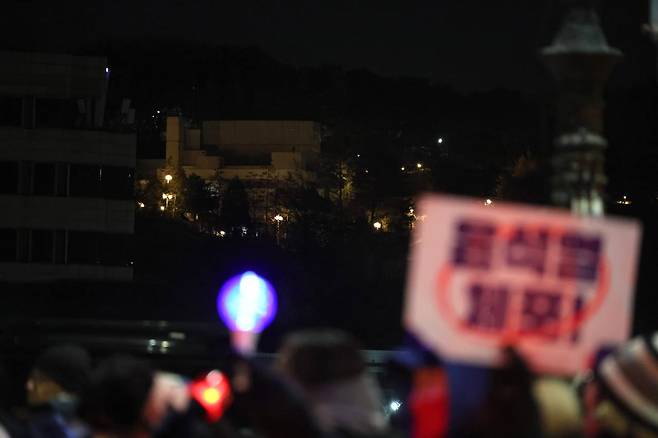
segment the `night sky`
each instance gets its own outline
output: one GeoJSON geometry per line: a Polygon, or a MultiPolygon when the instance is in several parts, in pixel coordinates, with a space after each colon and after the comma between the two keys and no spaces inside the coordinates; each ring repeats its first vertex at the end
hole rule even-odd
{"type": "MultiPolygon", "coordinates": [[[[135,40],[169,38],[239,46],[258,46],[280,61],[300,66],[331,64],[351,68],[366,68],[385,75],[403,75],[428,77],[467,92],[501,87],[531,90],[538,86],[542,68],[537,59],[537,49],[551,40],[559,17],[561,0],[343,0],[320,1],[300,0],[250,0],[238,1],[202,0],[142,0],[80,1],[4,0],[0,23],[0,47],[69,52],[85,44],[117,40],[135,40]]],[[[651,77],[654,53],[650,41],[640,33],[640,25],[647,20],[648,0],[605,0],[600,2],[605,29],[611,43],[625,51],[628,61],[622,69],[622,82],[636,81],[638,77],[651,77]]]]}

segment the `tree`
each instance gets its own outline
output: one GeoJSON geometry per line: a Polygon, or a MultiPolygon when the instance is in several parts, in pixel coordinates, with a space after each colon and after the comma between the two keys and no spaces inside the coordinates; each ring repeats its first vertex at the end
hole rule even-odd
{"type": "Polygon", "coordinates": [[[159,184],[162,189],[161,200],[161,205],[165,205],[169,214],[175,215],[183,212],[186,205],[185,190],[187,177],[184,171],[180,165],[174,165],[171,159],[169,158],[164,168],[159,171],[156,175],[159,184]],[[169,196],[169,200],[165,199],[164,196],[169,196]]]}
{"type": "Polygon", "coordinates": [[[222,224],[231,230],[236,228],[247,227],[251,225],[250,208],[250,204],[247,192],[244,185],[238,177],[234,177],[228,184],[222,198],[222,202],[220,218],[222,224]]]}
{"type": "Polygon", "coordinates": [[[212,229],[217,221],[218,212],[217,211],[217,198],[213,195],[210,184],[197,175],[193,174],[186,178],[184,190],[185,207],[184,205],[185,212],[190,214],[192,219],[196,221],[200,229],[208,231],[212,229]]]}

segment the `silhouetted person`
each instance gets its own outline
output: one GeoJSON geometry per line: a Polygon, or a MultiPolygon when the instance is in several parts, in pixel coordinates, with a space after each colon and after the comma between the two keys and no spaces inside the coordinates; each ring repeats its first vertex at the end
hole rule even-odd
{"type": "Polygon", "coordinates": [[[86,350],[74,345],[61,345],[48,348],[38,357],[30,374],[26,386],[28,403],[30,407],[29,429],[32,437],[83,437],[87,435],[87,428],[77,419],[77,411],[81,394],[84,392],[89,379],[91,368],[91,360],[86,350]]]}
{"type": "Polygon", "coordinates": [[[585,430],[587,437],[598,438],[658,438],[658,332],[650,336],[634,338],[611,353],[606,355],[595,364],[591,378],[584,384],[582,396],[583,398],[585,430]]]}
{"type": "Polygon", "coordinates": [[[335,330],[309,330],[290,335],[285,341],[280,351],[278,366],[284,374],[300,386],[313,414],[321,429],[330,436],[347,437],[368,437],[385,436],[390,432],[384,411],[380,390],[376,382],[367,372],[366,366],[356,341],[345,333],[335,330]]]}

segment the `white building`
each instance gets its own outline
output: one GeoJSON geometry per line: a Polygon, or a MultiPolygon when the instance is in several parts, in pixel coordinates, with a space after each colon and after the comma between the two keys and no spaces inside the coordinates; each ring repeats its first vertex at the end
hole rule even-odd
{"type": "Polygon", "coordinates": [[[194,174],[208,181],[217,179],[230,180],[237,177],[244,183],[251,201],[253,218],[266,223],[274,214],[268,208],[268,198],[275,188],[293,179],[307,182],[316,181],[316,169],[321,149],[321,139],[319,125],[311,121],[277,121],[233,120],[203,121],[198,128],[186,127],[183,118],[179,116],[169,116],[166,123],[166,158],[158,160],[138,160],[139,173],[152,174],[168,165],[181,166],[187,176],[194,174]]]}

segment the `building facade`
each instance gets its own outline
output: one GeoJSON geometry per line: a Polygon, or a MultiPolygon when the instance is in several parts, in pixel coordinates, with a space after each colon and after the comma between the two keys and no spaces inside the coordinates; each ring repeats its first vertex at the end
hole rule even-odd
{"type": "Polygon", "coordinates": [[[166,166],[181,167],[186,175],[197,175],[207,181],[240,179],[246,187],[252,205],[252,218],[259,222],[267,222],[275,215],[270,208],[272,194],[276,188],[291,182],[313,182],[317,179],[316,171],[321,150],[321,139],[319,125],[311,121],[267,121],[235,120],[203,121],[196,127],[186,126],[186,122],[181,116],[169,116],[166,123],[166,158],[159,160],[138,160],[139,173],[154,175],[166,166]]]}
{"type": "Polygon", "coordinates": [[[136,150],[136,136],[130,133],[111,132],[105,129],[106,91],[110,73],[105,59],[64,55],[0,52],[0,211],[0,282],[33,282],[70,280],[130,281],[133,275],[132,242],[134,230],[134,177],[136,150]]]}

